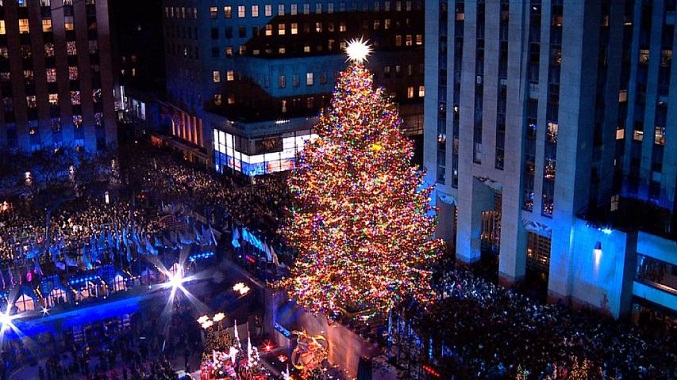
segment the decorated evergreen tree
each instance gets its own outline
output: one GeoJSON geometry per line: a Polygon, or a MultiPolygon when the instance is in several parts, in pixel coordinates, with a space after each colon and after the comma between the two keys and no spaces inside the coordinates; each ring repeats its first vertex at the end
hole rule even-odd
{"type": "Polygon", "coordinates": [[[346,50],[351,61],[347,70],[341,74],[328,111],[322,115],[316,129],[318,137],[307,143],[288,182],[294,198],[289,217],[282,229],[283,236],[299,253],[291,270],[291,276],[279,283],[298,303],[311,312],[328,314],[341,308],[357,311],[371,309],[384,313],[402,300],[409,299],[424,303],[430,301],[434,295],[430,287],[431,265],[438,256],[442,241],[432,238],[436,222],[428,199],[433,188],[423,186],[424,172],[411,164],[413,144],[401,131],[401,121],[395,106],[384,94],[383,88],[374,89],[372,75],[362,63],[371,49],[366,43],[360,40],[350,42],[346,50]]]}

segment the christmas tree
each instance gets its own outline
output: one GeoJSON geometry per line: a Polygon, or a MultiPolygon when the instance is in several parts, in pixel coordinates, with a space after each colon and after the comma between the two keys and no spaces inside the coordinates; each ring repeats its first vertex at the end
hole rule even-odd
{"type": "Polygon", "coordinates": [[[405,298],[425,303],[433,299],[434,294],[430,287],[431,265],[440,253],[441,241],[431,238],[436,223],[429,200],[432,187],[422,187],[424,172],[411,164],[414,144],[402,133],[400,119],[396,108],[381,88],[373,89],[373,77],[362,63],[370,49],[362,40],[351,42],[346,49],[351,62],[346,71],[341,74],[333,95],[329,110],[322,115],[316,129],[318,136],[306,144],[288,181],[294,200],[287,223],[282,228],[283,237],[299,252],[289,277],[279,283],[298,303],[311,312],[329,314],[341,308],[358,311],[372,309],[384,313],[405,298]]]}

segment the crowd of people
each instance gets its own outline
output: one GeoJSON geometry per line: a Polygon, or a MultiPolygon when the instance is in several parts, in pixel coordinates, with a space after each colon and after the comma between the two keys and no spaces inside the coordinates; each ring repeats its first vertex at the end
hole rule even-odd
{"type": "MultiPolygon", "coordinates": [[[[433,337],[432,348],[439,366],[449,369],[456,378],[497,379],[672,379],[677,375],[677,339],[669,334],[647,334],[631,324],[601,317],[597,312],[582,310],[573,311],[563,304],[544,304],[536,303],[520,292],[495,285],[465,268],[457,268],[443,272],[436,284],[440,299],[434,309],[417,317],[415,312],[404,313],[407,320],[419,320],[419,332],[433,337]]],[[[408,344],[423,343],[426,339],[410,339],[408,344]]]]}
{"type": "MultiPolygon", "coordinates": [[[[129,252],[129,244],[120,244],[130,235],[143,236],[154,244],[178,239],[168,235],[162,217],[168,215],[188,221],[199,215],[206,225],[228,229],[239,224],[268,237],[269,243],[279,239],[278,229],[290,199],[283,174],[259,178],[253,184],[244,179],[219,175],[175,158],[169,153],[151,149],[135,152],[132,161],[121,161],[121,178],[124,186],[106,203],[99,193],[81,193],[77,198],[67,199],[48,210],[15,200],[0,208],[0,286],[7,288],[27,279],[26,274],[47,271],[45,263],[53,265],[52,270],[60,270],[59,263],[69,266],[74,261],[78,267],[108,263],[128,265],[139,252],[129,252]]],[[[441,298],[432,312],[410,319],[420,320],[420,332],[434,337],[433,348],[441,353],[436,360],[443,367],[450,368],[457,378],[512,378],[545,379],[582,378],[619,379],[668,379],[677,376],[677,344],[674,336],[650,337],[631,325],[601,318],[597,313],[573,311],[561,304],[538,304],[514,289],[504,289],[459,267],[441,272],[436,285],[441,298]]],[[[161,359],[142,369],[132,354],[129,364],[129,379],[146,378],[148,373],[159,374],[168,368],[161,359]]],[[[63,369],[64,357],[56,357],[44,374],[68,373],[63,369]]],[[[183,347],[191,337],[168,343],[167,352],[176,354],[175,347],[183,347]]],[[[179,317],[171,322],[180,332],[182,323],[179,317]]],[[[77,369],[76,360],[66,360],[67,366],[77,369]]]]}
{"type": "MultiPolygon", "coordinates": [[[[169,227],[162,222],[162,216],[170,214],[196,227],[187,229],[193,240],[198,240],[205,224],[225,229],[235,225],[245,225],[263,235],[274,236],[282,218],[283,206],[288,200],[285,183],[278,178],[261,179],[255,186],[245,180],[218,175],[179,159],[169,153],[149,148],[135,153],[129,160],[121,162],[121,177],[124,186],[113,189],[104,198],[103,191],[79,191],[75,194],[65,194],[51,205],[42,205],[30,200],[9,199],[0,210],[0,287],[6,289],[28,282],[36,283],[43,274],[72,267],[71,273],[109,263],[125,267],[137,258],[138,251],[142,254],[148,253],[145,240],[149,240],[151,246],[163,248],[168,243],[176,249],[178,236],[168,234],[169,227]]],[[[81,189],[89,186],[80,184],[81,189]]]]}

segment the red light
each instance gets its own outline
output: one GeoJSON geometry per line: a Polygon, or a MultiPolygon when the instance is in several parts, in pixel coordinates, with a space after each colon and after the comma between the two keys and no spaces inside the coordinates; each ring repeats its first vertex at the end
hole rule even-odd
{"type": "Polygon", "coordinates": [[[273,348],[273,344],[269,341],[265,341],[263,344],[263,350],[266,352],[271,352],[273,348]]]}
{"type": "Polygon", "coordinates": [[[438,378],[440,377],[440,373],[431,367],[426,365],[423,366],[424,371],[425,371],[431,375],[438,378]]]}

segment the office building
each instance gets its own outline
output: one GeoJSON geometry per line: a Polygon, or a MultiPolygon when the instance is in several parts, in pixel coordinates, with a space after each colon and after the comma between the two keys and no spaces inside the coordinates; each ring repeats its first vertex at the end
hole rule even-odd
{"type": "Polygon", "coordinates": [[[677,153],[677,78],[671,63],[675,37],[675,1],[608,0],[592,1],[533,0],[457,1],[426,3],[424,160],[430,183],[436,183],[435,202],[441,209],[439,234],[452,245],[460,262],[496,261],[499,281],[509,285],[515,281],[542,282],[548,298],[597,308],[617,317],[648,307],[674,316],[677,303],[677,234],[674,229],[676,199],[677,153]]]}
{"type": "Polygon", "coordinates": [[[113,90],[114,81],[111,66],[111,52],[107,0],[74,1],[70,0],[42,0],[38,1],[16,0],[0,2],[0,93],[4,112],[0,113],[0,146],[9,152],[30,151],[71,147],[95,153],[117,145],[113,90]]]}
{"type": "Polygon", "coordinates": [[[386,88],[400,108],[405,128],[412,134],[421,134],[423,118],[423,1],[395,1],[341,2],[324,0],[316,2],[276,1],[266,2],[198,1],[164,0],[164,13],[168,83],[167,91],[171,106],[167,107],[166,117],[171,119],[172,136],[177,137],[187,159],[208,163],[220,172],[231,170],[251,176],[290,169],[294,164],[295,155],[311,135],[318,113],[328,105],[338,73],[347,67],[343,49],[347,40],[363,37],[372,44],[374,51],[366,66],[375,74],[375,83],[386,88]]]}

